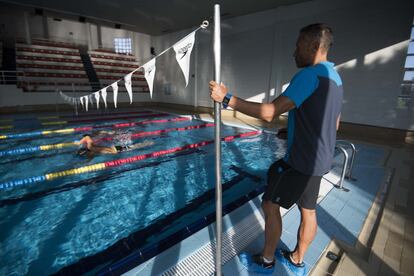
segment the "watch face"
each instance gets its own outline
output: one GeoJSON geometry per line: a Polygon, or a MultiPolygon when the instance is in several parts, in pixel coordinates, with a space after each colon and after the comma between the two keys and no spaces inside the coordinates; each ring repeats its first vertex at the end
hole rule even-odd
{"type": "Polygon", "coordinates": [[[225,104],[228,104],[230,100],[231,97],[232,96],[227,93],[224,98],[223,101],[225,104]]]}

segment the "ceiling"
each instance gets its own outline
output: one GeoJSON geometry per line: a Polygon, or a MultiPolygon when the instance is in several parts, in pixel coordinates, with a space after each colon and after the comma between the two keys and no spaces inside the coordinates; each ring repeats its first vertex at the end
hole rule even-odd
{"type": "Polygon", "coordinates": [[[31,8],[40,8],[44,9],[46,13],[53,12],[62,14],[86,17],[86,21],[99,22],[110,25],[121,24],[121,28],[129,29],[135,31],[152,35],[159,35],[176,31],[200,25],[203,20],[212,18],[214,8],[214,4],[220,4],[222,17],[224,19],[248,14],[293,4],[310,1],[311,0],[247,0],[243,1],[239,0],[171,0],[72,0],[68,1],[48,0],[0,0],[2,2],[8,3],[31,8]]]}

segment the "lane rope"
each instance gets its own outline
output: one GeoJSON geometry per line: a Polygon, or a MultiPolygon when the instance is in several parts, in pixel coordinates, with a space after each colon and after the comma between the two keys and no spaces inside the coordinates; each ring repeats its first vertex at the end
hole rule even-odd
{"type": "MultiPolygon", "coordinates": [[[[77,146],[77,140],[72,142],[67,142],[55,144],[51,144],[29,147],[13,149],[2,151],[0,151],[0,157],[5,156],[13,156],[23,154],[32,153],[40,151],[45,151],[77,146]]],[[[215,125],[212,123],[206,123],[208,124],[197,125],[184,127],[163,129],[159,130],[140,132],[136,133],[128,134],[130,138],[139,139],[137,138],[148,136],[153,136],[158,135],[169,132],[176,131],[183,131],[211,127],[215,125]]],[[[98,141],[111,141],[117,138],[115,137],[106,137],[95,140],[98,141]]]]}
{"type": "MultiPolygon", "coordinates": [[[[13,180],[6,182],[0,184],[0,190],[13,187],[20,186],[54,180],[58,178],[90,172],[100,171],[105,169],[119,166],[140,161],[151,158],[155,158],[181,151],[188,149],[192,149],[202,147],[211,144],[215,143],[214,139],[200,142],[172,148],[168,149],[145,154],[104,162],[67,170],[45,174],[45,175],[29,177],[24,179],[13,180]]],[[[247,137],[259,134],[261,131],[253,131],[244,133],[225,137],[221,138],[222,141],[227,142],[233,141],[234,139],[247,137]]]]}
{"type": "Polygon", "coordinates": [[[121,128],[142,125],[147,124],[158,123],[175,122],[191,120],[191,118],[185,117],[177,117],[170,119],[158,119],[141,121],[124,123],[110,124],[105,124],[94,126],[87,126],[74,128],[60,129],[56,130],[38,131],[22,133],[12,134],[8,134],[0,135],[0,140],[9,139],[27,138],[39,136],[43,136],[57,134],[70,134],[74,132],[81,132],[90,131],[94,129],[105,128],[121,128]]]}

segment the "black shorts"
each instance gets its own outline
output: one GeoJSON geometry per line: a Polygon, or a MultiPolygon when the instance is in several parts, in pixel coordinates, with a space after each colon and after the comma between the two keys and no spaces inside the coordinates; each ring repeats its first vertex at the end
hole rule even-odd
{"type": "Polygon", "coordinates": [[[318,176],[306,175],[296,170],[281,159],[271,165],[267,174],[267,187],[262,199],[271,201],[274,203],[279,205],[284,208],[288,209],[295,203],[306,209],[315,209],[319,191],[320,184],[322,176],[318,176]]]}

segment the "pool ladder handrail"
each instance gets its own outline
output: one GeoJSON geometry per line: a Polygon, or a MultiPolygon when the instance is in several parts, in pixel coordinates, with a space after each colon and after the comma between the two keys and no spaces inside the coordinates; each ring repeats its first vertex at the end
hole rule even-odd
{"type": "Polygon", "coordinates": [[[344,156],[344,160],[342,168],[341,176],[339,186],[336,187],[343,190],[345,190],[345,188],[343,188],[343,183],[345,178],[352,180],[356,180],[352,178],[352,171],[354,163],[356,153],[356,149],[354,144],[350,142],[343,140],[338,140],[337,139],[335,148],[339,149],[344,156]],[[348,162],[349,156],[344,146],[348,146],[352,149],[352,153],[349,168],[348,167],[348,162]]]}

